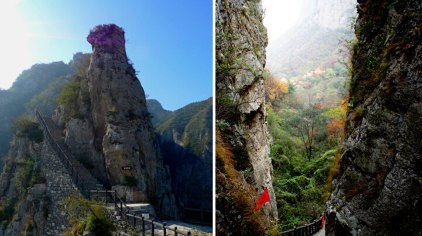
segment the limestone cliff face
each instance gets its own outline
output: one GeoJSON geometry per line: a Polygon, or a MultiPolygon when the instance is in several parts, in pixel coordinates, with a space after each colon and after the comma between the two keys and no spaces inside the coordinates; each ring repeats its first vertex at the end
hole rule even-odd
{"type": "Polygon", "coordinates": [[[422,136],[422,29],[422,4],[418,1],[409,0],[397,1],[380,1],[360,0],[358,8],[359,15],[355,30],[358,41],[353,47],[352,74],[350,93],[350,107],[348,112],[344,145],[341,157],[339,175],[333,183],[333,191],[328,204],[329,221],[327,227],[328,235],[401,235],[419,235],[422,231],[422,155],[422,144],[420,140],[422,136]]]}
{"type": "Polygon", "coordinates": [[[144,201],[149,202],[155,206],[157,212],[166,217],[176,217],[177,213],[174,197],[171,191],[169,171],[164,167],[146,105],[145,94],[132,66],[128,61],[125,49],[124,31],[116,25],[99,25],[92,30],[87,38],[93,49],[89,66],[80,83],[79,104],[79,116],[72,119],[66,123],[66,134],[65,141],[74,153],[81,149],[80,158],[89,160],[92,167],[92,173],[104,183],[108,183],[113,188],[126,195],[126,199],[130,201],[144,201]]]}
{"type": "Polygon", "coordinates": [[[216,5],[216,49],[217,71],[216,78],[218,139],[217,156],[217,223],[221,220],[222,224],[217,226],[220,232],[230,231],[230,227],[237,228],[237,233],[240,227],[258,233],[261,229],[254,224],[252,217],[248,217],[247,210],[239,208],[251,208],[258,195],[267,187],[270,195],[271,201],[265,205],[261,211],[264,217],[260,220],[264,228],[269,226],[269,221],[277,218],[277,208],[272,183],[272,166],[269,156],[269,137],[266,124],[266,114],[264,100],[263,70],[265,63],[265,48],[267,44],[267,35],[266,30],[262,23],[263,11],[260,1],[236,0],[217,0],[216,5]],[[244,212],[238,214],[248,219],[233,219],[229,207],[237,208],[244,212]],[[242,190],[244,198],[230,191],[234,189],[242,190]]]}

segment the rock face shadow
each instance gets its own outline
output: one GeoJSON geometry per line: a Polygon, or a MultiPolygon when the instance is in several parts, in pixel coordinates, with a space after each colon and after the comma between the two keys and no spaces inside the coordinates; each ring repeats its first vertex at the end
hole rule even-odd
{"type": "Polygon", "coordinates": [[[172,181],[172,188],[175,195],[177,205],[181,213],[181,217],[183,221],[187,222],[203,224],[207,225],[212,224],[212,162],[211,158],[207,159],[194,154],[186,148],[177,144],[171,140],[167,140],[163,137],[157,134],[157,138],[159,141],[161,153],[163,157],[164,163],[169,168],[172,181]]]}

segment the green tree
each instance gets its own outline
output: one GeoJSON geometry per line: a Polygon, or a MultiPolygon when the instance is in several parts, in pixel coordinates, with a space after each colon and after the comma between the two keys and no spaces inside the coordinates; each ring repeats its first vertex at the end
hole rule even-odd
{"type": "Polygon", "coordinates": [[[313,155],[315,143],[316,141],[317,127],[321,122],[320,116],[321,110],[314,106],[306,107],[299,112],[298,116],[294,117],[291,123],[296,130],[302,141],[308,161],[310,161],[313,155]]]}
{"type": "Polygon", "coordinates": [[[13,130],[17,136],[21,136],[21,137],[25,136],[29,138],[29,140],[37,142],[42,142],[43,140],[43,132],[38,123],[32,118],[26,115],[22,115],[24,116],[21,116],[15,120],[12,126],[13,130]]]}

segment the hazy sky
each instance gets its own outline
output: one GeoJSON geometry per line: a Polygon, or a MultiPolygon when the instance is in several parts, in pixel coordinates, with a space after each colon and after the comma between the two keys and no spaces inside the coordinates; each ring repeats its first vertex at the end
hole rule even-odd
{"type": "Polygon", "coordinates": [[[0,27],[2,31],[0,39],[0,88],[7,89],[21,72],[36,63],[48,63],[54,61],[63,61],[67,64],[75,52],[91,52],[91,45],[85,40],[91,28],[98,24],[114,23],[120,26],[125,30],[127,43],[126,48],[129,59],[134,63],[135,70],[139,71],[138,77],[148,97],[158,99],[166,109],[174,110],[194,101],[200,101],[212,96],[212,5],[212,0],[185,0],[181,1],[167,0],[160,1],[142,0],[68,0],[64,1],[50,0],[0,0],[0,27]]]}
{"type": "Polygon", "coordinates": [[[269,40],[272,41],[280,36],[290,28],[297,21],[299,17],[302,4],[302,0],[264,0],[262,1],[265,12],[264,19],[264,24],[267,28],[269,40]]]}

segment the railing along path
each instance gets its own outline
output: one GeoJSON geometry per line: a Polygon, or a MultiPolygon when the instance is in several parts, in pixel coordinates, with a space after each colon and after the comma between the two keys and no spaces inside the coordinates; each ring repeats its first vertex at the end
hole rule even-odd
{"type": "Polygon", "coordinates": [[[316,220],[311,223],[298,227],[285,231],[282,232],[281,235],[285,236],[308,236],[316,234],[322,227],[322,218],[318,219],[320,220],[316,220]]]}
{"type": "Polygon", "coordinates": [[[43,128],[45,136],[46,137],[51,148],[55,151],[56,155],[64,165],[67,170],[68,170],[73,182],[77,187],[81,193],[85,198],[88,198],[89,190],[94,186],[98,186],[98,181],[95,180],[94,177],[90,176],[89,171],[84,168],[76,159],[70,158],[68,153],[65,152],[65,148],[58,143],[53,137],[52,133],[43,117],[41,115],[39,111],[36,111],[36,116],[38,120],[43,128]]]}

